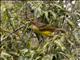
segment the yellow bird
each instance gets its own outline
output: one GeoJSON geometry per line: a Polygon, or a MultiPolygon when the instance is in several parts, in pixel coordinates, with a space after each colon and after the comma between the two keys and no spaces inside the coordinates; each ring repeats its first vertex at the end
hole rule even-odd
{"type": "Polygon", "coordinates": [[[51,26],[41,22],[37,20],[33,20],[35,21],[31,21],[32,29],[34,32],[43,36],[48,37],[53,36],[54,32],[59,32],[59,31],[63,33],[65,32],[65,30],[61,28],[55,28],[51,26]]]}

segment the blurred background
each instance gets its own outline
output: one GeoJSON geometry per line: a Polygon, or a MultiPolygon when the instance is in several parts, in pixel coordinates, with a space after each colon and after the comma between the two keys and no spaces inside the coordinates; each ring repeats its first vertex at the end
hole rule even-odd
{"type": "Polygon", "coordinates": [[[0,1],[1,8],[0,9],[1,16],[0,17],[0,60],[80,60],[80,0],[62,0],[60,1],[61,0],[54,1],[56,0],[50,1],[37,0],[35,1],[26,1],[28,0],[20,1],[16,0],[12,1],[7,1],[3,0],[5,1],[0,1]],[[54,37],[42,37],[40,34],[36,35],[36,34],[32,29],[30,21],[33,21],[31,20],[36,20],[51,26],[56,28],[61,28],[65,30],[65,33],[59,32],[52,32],[55,33],[53,36],[54,37]],[[40,42],[39,44],[39,40],[42,40],[41,44],[40,42]]]}

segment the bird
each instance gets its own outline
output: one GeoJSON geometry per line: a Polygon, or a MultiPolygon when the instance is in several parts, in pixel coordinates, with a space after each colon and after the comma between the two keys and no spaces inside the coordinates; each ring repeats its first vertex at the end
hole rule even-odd
{"type": "Polygon", "coordinates": [[[52,36],[54,32],[60,32],[65,33],[66,31],[65,30],[61,28],[57,28],[52,26],[48,24],[48,25],[37,20],[33,20],[35,21],[31,21],[32,29],[33,31],[43,36],[48,37],[52,36]]]}
{"type": "Polygon", "coordinates": [[[53,37],[56,32],[59,33],[57,32],[65,33],[66,31],[66,30],[62,28],[54,27],[49,24],[44,23],[39,20],[31,18],[32,19],[28,19],[29,22],[30,20],[31,29],[35,34],[39,41],[40,44],[43,40],[44,41],[45,38],[49,37],[53,37]]]}

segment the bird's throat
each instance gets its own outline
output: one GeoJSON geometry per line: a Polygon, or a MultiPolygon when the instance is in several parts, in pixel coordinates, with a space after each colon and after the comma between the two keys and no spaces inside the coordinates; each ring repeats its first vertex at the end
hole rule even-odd
{"type": "Polygon", "coordinates": [[[39,28],[37,26],[33,25],[32,24],[32,29],[35,31],[39,30],[39,28]]]}

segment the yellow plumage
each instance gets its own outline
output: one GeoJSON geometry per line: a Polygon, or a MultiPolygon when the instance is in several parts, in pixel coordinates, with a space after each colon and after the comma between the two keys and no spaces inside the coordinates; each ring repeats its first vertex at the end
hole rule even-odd
{"type": "Polygon", "coordinates": [[[47,36],[52,36],[52,33],[54,32],[47,31],[43,31],[40,33],[44,36],[49,37],[47,36]]]}

